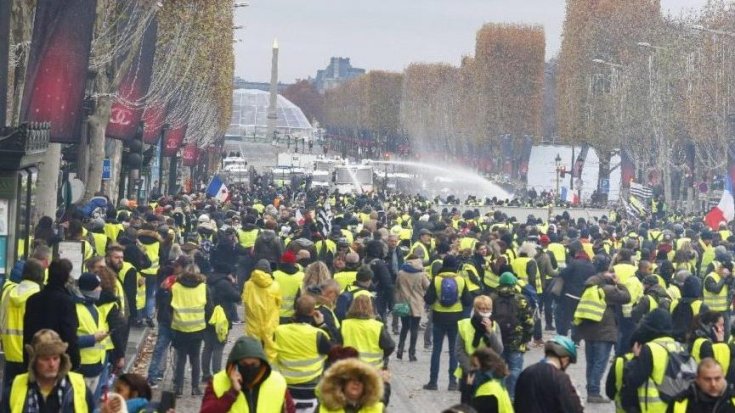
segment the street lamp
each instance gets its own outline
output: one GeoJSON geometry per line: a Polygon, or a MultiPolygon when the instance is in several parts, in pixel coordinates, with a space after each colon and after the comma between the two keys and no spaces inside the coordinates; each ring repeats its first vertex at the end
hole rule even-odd
{"type": "Polygon", "coordinates": [[[239,3],[237,3],[233,4],[233,8],[239,8],[248,7],[249,5],[249,3],[243,2],[239,3]]]}
{"type": "Polygon", "coordinates": [[[559,153],[558,152],[555,158],[556,181],[556,191],[555,191],[557,199],[560,200],[559,186],[560,182],[560,174],[563,170],[561,164],[562,159],[559,153]]]}
{"type": "Polygon", "coordinates": [[[237,25],[232,27],[233,30],[238,30],[243,29],[246,27],[242,25],[237,25]]]}
{"type": "Polygon", "coordinates": [[[624,67],[624,65],[610,62],[606,61],[602,59],[596,58],[597,59],[592,59],[592,62],[609,66],[613,67],[622,68],[624,67]]]}

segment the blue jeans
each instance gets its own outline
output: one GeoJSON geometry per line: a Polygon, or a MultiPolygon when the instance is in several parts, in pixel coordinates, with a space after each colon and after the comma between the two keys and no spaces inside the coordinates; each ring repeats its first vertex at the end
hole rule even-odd
{"type": "Polygon", "coordinates": [[[592,395],[601,395],[600,383],[610,358],[610,354],[613,346],[613,342],[593,341],[585,341],[586,375],[587,386],[586,387],[588,397],[592,395]]]}
{"type": "Polygon", "coordinates": [[[523,368],[523,353],[518,351],[508,350],[503,350],[502,356],[508,367],[510,374],[505,379],[505,385],[512,400],[515,395],[515,386],[519,376],[523,368]]]}
{"type": "Polygon", "coordinates": [[[138,316],[142,319],[145,318],[149,319],[153,319],[155,314],[155,293],[157,286],[157,275],[145,275],[146,295],[146,299],[144,311],[144,314],[138,316]]]}
{"type": "Polygon", "coordinates": [[[458,363],[456,356],[455,348],[458,331],[457,323],[440,323],[434,322],[432,327],[433,337],[433,343],[430,368],[430,383],[436,384],[438,379],[439,367],[444,338],[446,336],[449,341],[449,365],[448,376],[450,382],[456,382],[454,375],[458,363]]]}
{"type": "Polygon", "coordinates": [[[162,377],[166,369],[167,357],[167,352],[172,342],[172,329],[167,325],[159,322],[157,330],[158,334],[148,371],[148,380],[151,381],[157,380],[162,377]]]}

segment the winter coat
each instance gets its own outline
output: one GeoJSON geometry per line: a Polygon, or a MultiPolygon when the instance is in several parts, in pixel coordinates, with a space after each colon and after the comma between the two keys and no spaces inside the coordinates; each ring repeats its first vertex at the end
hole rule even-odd
{"type": "Polygon", "coordinates": [[[581,297],[587,279],[597,273],[596,269],[590,260],[586,258],[579,258],[579,256],[571,261],[567,267],[559,274],[564,281],[562,295],[570,295],[578,299],[581,297]]]}
{"type": "Polygon", "coordinates": [[[246,323],[244,332],[249,336],[259,339],[263,342],[265,351],[270,362],[274,362],[277,354],[273,336],[279,324],[279,312],[282,300],[280,287],[270,274],[257,269],[252,272],[250,279],[246,282],[242,296],[246,323]]]}
{"type": "Polygon", "coordinates": [[[255,262],[261,259],[265,259],[272,263],[278,262],[284,250],[283,246],[281,241],[275,232],[271,230],[262,230],[256,239],[253,249],[253,255],[255,262]]]}
{"type": "Polygon", "coordinates": [[[383,411],[382,401],[384,390],[382,381],[377,369],[357,359],[352,358],[336,362],[326,371],[318,385],[317,390],[320,406],[329,411],[360,411],[364,408],[377,408],[377,411],[383,411]],[[345,378],[356,378],[363,383],[363,395],[355,405],[350,405],[346,399],[343,391],[345,378]]]}
{"type": "Polygon", "coordinates": [[[420,259],[406,261],[401,268],[396,279],[395,303],[408,303],[411,309],[411,315],[414,317],[421,317],[425,306],[424,299],[424,295],[430,284],[429,280],[425,273],[420,259]]]}
{"type": "Polygon", "coordinates": [[[596,341],[609,342],[613,343],[617,341],[618,327],[615,315],[615,307],[627,303],[630,299],[630,295],[626,287],[622,284],[614,285],[610,283],[607,277],[599,275],[595,275],[587,279],[585,286],[587,288],[596,285],[602,288],[605,294],[605,301],[607,305],[602,318],[599,322],[588,320],[583,320],[579,326],[577,326],[577,331],[580,338],[586,341],[596,341]]]}
{"type": "Polygon", "coordinates": [[[211,293],[212,301],[213,306],[221,305],[228,318],[230,329],[232,326],[232,319],[229,319],[231,314],[236,314],[236,303],[241,299],[235,284],[230,280],[229,275],[217,272],[215,272],[207,277],[207,284],[211,293]]]}
{"type": "MultiPolygon", "coordinates": [[[[30,297],[26,303],[26,310],[24,318],[23,344],[30,344],[35,333],[42,329],[52,329],[58,333],[62,341],[68,344],[66,353],[70,356],[73,371],[80,366],[80,356],[78,344],[77,330],[79,325],[76,313],[76,307],[72,296],[63,286],[49,283],[45,288],[30,297]]],[[[24,350],[24,363],[28,363],[28,354],[24,350]]]]}

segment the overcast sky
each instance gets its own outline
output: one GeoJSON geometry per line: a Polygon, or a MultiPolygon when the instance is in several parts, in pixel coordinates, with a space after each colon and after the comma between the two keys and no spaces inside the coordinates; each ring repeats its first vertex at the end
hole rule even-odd
{"type": "MultiPolygon", "coordinates": [[[[278,38],[280,46],[280,81],[288,83],[315,75],[317,70],[325,67],[332,56],[350,57],[353,65],[370,70],[402,71],[411,62],[445,62],[458,65],[462,56],[473,54],[476,32],[485,22],[512,22],[535,23],[543,25],[546,33],[547,58],[554,56],[559,50],[565,6],[564,0],[248,0],[250,7],[235,9],[235,23],[246,27],[236,31],[235,37],[243,40],[235,44],[235,74],[250,81],[270,81],[271,47],[274,38],[278,38]]],[[[663,10],[677,16],[683,10],[702,6],[707,0],[661,0],[663,10]]]]}

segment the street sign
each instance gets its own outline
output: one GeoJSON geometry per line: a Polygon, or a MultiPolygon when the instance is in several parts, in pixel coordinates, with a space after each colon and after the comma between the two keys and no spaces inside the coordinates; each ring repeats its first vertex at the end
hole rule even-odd
{"type": "Polygon", "coordinates": [[[104,158],[103,160],[102,175],[102,180],[110,180],[112,176],[111,165],[111,159],[109,158],[104,158]]]}
{"type": "Polygon", "coordinates": [[[610,186],[609,181],[610,180],[606,178],[602,178],[601,180],[600,178],[600,192],[604,194],[610,193],[609,192],[610,186]]]}

